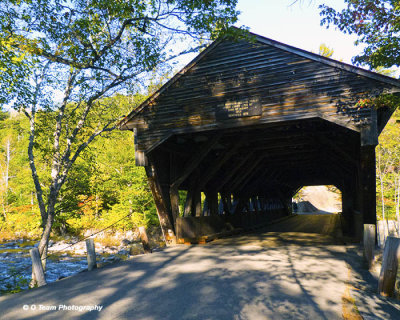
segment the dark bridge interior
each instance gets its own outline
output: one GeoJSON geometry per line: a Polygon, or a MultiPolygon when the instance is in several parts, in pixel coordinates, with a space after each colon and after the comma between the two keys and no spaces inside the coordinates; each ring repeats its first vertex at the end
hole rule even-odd
{"type": "Polygon", "coordinates": [[[317,118],[304,121],[293,121],[271,125],[253,126],[236,129],[229,129],[198,133],[177,135],[169,138],[158,150],[171,154],[175,158],[170,160],[177,166],[178,177],[186,163],[202,158],[195,170],[184,179],[180,186],[185,190],[191,189],[192,182],[202,191],[213,190],[223,194],[233,194],[238,197],[250,197],[274,194],[280,199],[277,189],[283,194],[292,196],[300,187],[309,184],[334,184],[342,187],[344,178],[355,171],[354,167],[359,157],[359,136],[355,132],[321,119],[317,118]],[[207,142],[211,145],[207,149],[207,142]]]}
{"type": "Polygon", "coordinates": [[[215,42],[150,98],[124,119],[120,128],[135,131],[135,155],[137,164],[145,166],[161,223],[166,234],[173,238],[182,226],[213,224],[210,229],[222,228],[227,221],[236,228],[263,224],[275,218],[290,215],[292,197],[303,185],[335,185],[342,191],[344,231],[352,235],[358,235],[363,223],[376,223],[375,204],[376,199],[375,180],[375,149],[378,137],[393,112],[388,106],[377,109],[372,105],[358,103],[383,94],[393,94],[400,90],[399,81],[310,53],[253,34],[255,42],[244,40],[236,42],[221,40],[215,42]],[[186,191],[184,210],[179,210],[179,190],[186,191]],[[205,201],[201,201],[201,193],[205,194],[205,201]]]}

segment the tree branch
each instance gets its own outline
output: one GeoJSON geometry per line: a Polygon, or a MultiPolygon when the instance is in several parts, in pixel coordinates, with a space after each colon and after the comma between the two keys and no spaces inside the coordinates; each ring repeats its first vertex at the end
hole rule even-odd
{"type": "Polygon", "coordinates": [[[117,120],[114,119],[110,121],[101,129],[102,130],[97,131],[90,136],[86,141],[79,145],[75,153],[71,159],[67,162],[62,173],[60,177],[60,184],[59,189],[63,185],[70,169],[80,155],[83,150],[98,136],[106,132],[110,132],[117,128],[117,124],[115,124],[111,127],[109,126],[117,120]]]}
{"type": "Polygon", "coordinates": [[[92,63],[85,64],[79,63],[75,61],[66,59],[43,50],[39,50],[41,51],[38,54],[50,60],[50,61],[59,63],[73,67],[77,69],[85,70],[86,69],[92,69],[102,71],[107,73],[114,77],[115,77],[119,76],[111,71],[111,70],[104,68],[96,66],[95,67],[93,63],[97,61],[99,59],[94,58],[91,62],[92,63]]]}
{"type": "Polygon", "coordinates": [[[30,122],[30,128],[28,149],[28,153],[29,163],[34,184],[40,212],[43,224],[45,226],[47,219],[46,207],[43,198],[43,191],[41,186],[39,177],[37,172],[33,150],[35,139],[36,110],[38,101],[37,100],[38,96],[40,92],[41,86],[44,76],[49,64],[46,64],[43,69],[41,77],[36,82],[36,86],[34,95],[34,99],[33,103],[31,107],[31,114],[29,114],[24,108],[23,112],[28,118],[30,122]]]}
{"type": "Polygon", "coordinates": [[[93,95],[89,98],[85,108],[78,122],[71,135],[67,139],[67,145],[64,154],[63,153],[61,164],[67,164],[71,161],[70,159],[71,149],[72,145],[75,140],[77,135],[83,127],[86,121],[87,117],[89,113],[92,108],[94,102],[101,97],[110,90],[116,87],[120,84],[132,77],[136,76],[136,74],[132,74],[124,77],[120,76],[115,79],[107,86],[93,95]]]}
{"type": "Polygon", "coordinates": [[[78,73],[74,70],[71,70],[70,73],[69,78],[67,82],[62,103],[59,109],[59,112],[56,119],[56,125],[54,133],[54,139],[53,148],[54,152],[51,170],[52,184],[57,183],[58,176],[60,171],[61,162],[60,161],[60,139],[62,131],[62,123],[65,113],[65,109],[69,100],[73,87],[74,82],[78,73]]]}

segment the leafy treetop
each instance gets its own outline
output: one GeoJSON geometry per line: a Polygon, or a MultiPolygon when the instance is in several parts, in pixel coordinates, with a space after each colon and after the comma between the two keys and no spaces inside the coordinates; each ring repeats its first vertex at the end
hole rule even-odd
{"type": "Polygon", "coordinates": [[[350,34],[355,34],[359,37],[355,44],[363,43],[366,45],[363,53],[353,58],[354,63],[367,65],[372,68],[383,67],[389,68],[393,66],[400,66],[400,0],[343,0],[348,5],[345,9],[338,11],[326,5],[320,5],[322,19],[320,24],[329,26],[334,25],[338,27],[342,32],[350,34]]]}
{"type": "MultiPolygon", "coordinates": [[[[133,0],[119,1],[97,0],[5,0],[0,2],[0,69],[3,73],[0,77],[1,92],[0,103],[8,103],[15,97],[20,104],[34,101],[32,90],[20,90],[22,86],[29,88],[33,77],[39,77],[33,72],[39,63],[51,65],[54,73],[51,80],[47,79],[43,86],[59,90],[61,78],[64,83],[72,76],[81,89],[75,100],[79,100],[83,96],[87,102],[97,97],[89,94],[94,90],[101,93],[107,88],[112,88],[133,79],[136,85],[140,80],[141,74],[152,70],[163,61],[170,59],[182,52],[194,50],[206,38],[214,38],[224,33],[235,32],[230,26],[237,21],[236,0],[155,0],[143,1],[133,0]],[[168,52],[164,49],[175,43],[174,49],[168,52]],[[69,69],[83,71],[79,74],[67,72],[69,69]],[[55,67],[64,69],[62,75],[55,67]],[[188,39],[196,40],[188,43],[188,39]]],[[[51,105],[51,99],[41,101],[43,105],[51,105]]]]}

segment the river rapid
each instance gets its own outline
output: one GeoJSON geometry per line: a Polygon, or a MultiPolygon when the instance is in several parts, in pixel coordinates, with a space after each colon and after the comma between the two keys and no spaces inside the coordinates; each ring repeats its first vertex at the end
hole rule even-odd
{"type": "MultiPolygon", "coordinates": [[[[36,241],[32,241],[17,240],[0,243],[0,295],[7,293],[16,288],[23,289],[27,289],[31,278],[32,266],[29,250],[38,245],[36,241]]],[[[50,243],[45,275],[47,283],[53,282],[59,279],[67,277],[83,271],[87,269],[87,263],[85,246],[85,242],[80,242],[78,248],[68,248],[71,250],[61,250],[66,247],[69,247],[68,242],[63,241],[56,243],[50,243]]],[[[129,247],[105,248],[98,249],[98,244],[96,244],[96,253],[98,266],[129,258],[130,255],[140,254],[142,249],[140,243],[129,243],[129,247]]]]}

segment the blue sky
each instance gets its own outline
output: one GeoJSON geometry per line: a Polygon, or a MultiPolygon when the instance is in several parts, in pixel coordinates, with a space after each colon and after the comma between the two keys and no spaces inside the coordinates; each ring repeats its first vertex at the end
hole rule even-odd
{"type": "Polygon", "coordinates": [[[329,47],[335,50],[332,58],[350,63],[352,57],[363,51],[362,47],[353,45],[356,37],[352,35],[346,35],[332,27],[328,29],[324,26],[320,26],[320,19],[318,5],[322,2],[336,9],[340,9],[344,7],[344,0],[325,0],[320,2],[316,0],[303,0],[291,5],[295,0],[239,0],[238,8],[241,12],[240,19],[238,25],[244,25],[250,28],[250,31],[266,37],[309,51],[317,52],[321,43],[325,43],[329,47]]]}

